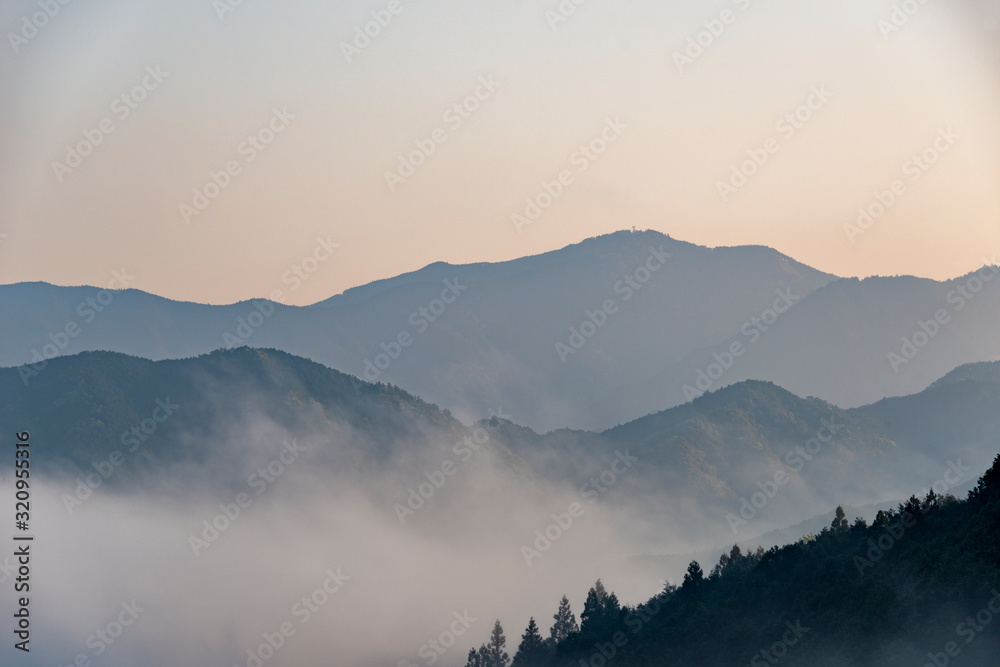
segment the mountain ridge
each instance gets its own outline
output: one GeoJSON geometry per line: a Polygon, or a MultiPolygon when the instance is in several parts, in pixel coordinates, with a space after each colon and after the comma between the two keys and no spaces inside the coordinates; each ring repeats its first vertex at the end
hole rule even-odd
{"type": "Polygon", "coordinates": [[[913,277],[838,278],[802,264],[772,248],[761,245],[702,247],[653,231],[619,231],[543,253],[502,262],[459,265],[437,262],[409,273],[358,286],[308,306],[289,306],[262,299],[217,306],[174,301],[133,289],[111,292],[113,302],[98,313],[79,310],[91,287],[61,288],[39,283],[0,286],[0,303],[10,318],[0,323],[0,365],[11,366],[90,349],[114,350],[151,359],[182,358],[242,345],[283,350],[374,381],[389,381],[471,420],[484,416],[491,406],[504,404],[526,424],[542,432],[564,427],[599,431],[688,401],[692,394],[748,379],[770,380],[802,396],[816,396],[846,408],[920,391],[960,364],[1000,358],[1000,343],[992,333],[1000,324],[1000,291],[984,288],[960,312],[946,300],[949,291],[973,279],[975,272],[947,283],[913,277]],[[914,327],[942,307],[954,308],[952,320],[918,357],[901,368],[892,368],[885,358],[914,327]],[[712,366],[737,343],[741,352],[725,369],[712,366]],[[785,312],[771,313],[776,295],[795,304],[785,312]],[[72,339],[61,332],[72,323],[79,329],[72,339]],[[655,259],[649,248],[671,257],[655,259]]]}
{"type": "Polygon", "coordinates": [[[917,395],[888,399],[861,408],[843,409],[817,398],[802,398],[769,381],[746,381],[714,391],[687,403],[600,432],[564,429],[540,433],[518,423],[517,415],[499,404],[489,421],[460,422],[441,407],[388,383],[371,383],[283,351],[243,347],[177,360],[152,361],[115,352],[88,352],[52,360],[26,388],[17,368],[0,369],[0,390],[12,398],[0,406],[0,417],[22,429],[44,432],[51,444],[37,452],[49,470],[74,478],[131,441],[126,434],[147,423],[157,436],[141,449],[147,454],[135,474],[134,484],[178,465],[199,465],[232,484],[239,481],[243,463],[288,437],[313,442],[318,470],[391,470],[405,477],[414,469],[434,469],[452,444],[488,423],[501,477],[528,479],[535,492],[580,487],[617,457],[628,456],[642,462],[604,494],[605,503],[642,515],[673,518],[677,502],[695,503],[699,514],[677,520],[676,534],[686,534],[706,520],[719,532],[730,529],[725,516],[740,513],[741,503],[782,472],[782,489],[753,522],[754,533],[828,510],[831,503],[868,504],[899,496],[906,489],[933,485],[950,465],[970,470],[981,468],[1000,436],[1000,379],[990,365],[987,372],[961,371],[971,378],[932,386],[917,395]],[[181,404],[178,416],[155,424],[149,419],[161,405],[181,404]],[[235,433],[246,433],[244,445],[222,447],[235,433]]]}

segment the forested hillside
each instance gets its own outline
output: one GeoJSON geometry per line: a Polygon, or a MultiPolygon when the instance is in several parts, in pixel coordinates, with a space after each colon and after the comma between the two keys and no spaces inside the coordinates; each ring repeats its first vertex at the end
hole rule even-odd
{"type": "MultiPolygon", "coordinates": [[[[561,667],[614,664],[623,667],[713,667],[718,665],[893,666],[932,664],[995,665],[1000,653],[1000,455],[964,501],[931,492],[923,498],[912,497],[893,511],[881,512],[871,526],[840,513],[829,528],[784,547],[744,554],[736,547],[709,571],[693,561],[679,586],[668,585],[660,594],[637,606],[624,605],[598,581],[589,592],[578,624],[566,622],[569,604],[564,599],[548,637],[542,638],[533,619],[519,642],[511,641],[513,667],[561,667]]],[[[468,667],[505,667],[502,626],[498,625],[485,646],[469,655],[468,667]]]]}

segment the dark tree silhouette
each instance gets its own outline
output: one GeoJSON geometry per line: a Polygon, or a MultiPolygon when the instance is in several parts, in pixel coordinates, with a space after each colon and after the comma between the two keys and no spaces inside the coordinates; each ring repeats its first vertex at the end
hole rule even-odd
{"type": "Polygon", "coordinates": [[[541,667],[548,654],[546,643],[541,636],[534,618],[532,616],[524,633],[520,644],[511,664],[511,667],[541,667]]]}
{"type": "MultiPolygon", "coordinates": [[[[961,617],[1000,602],[1000,460],[999,456],[965,501],[933,493],[879,513],[871,526],[860,520],[847,527],[842,507],[830,528],[786,546],[746,553],[735,547],[722,556],[711,577],[706,577],[698,561],[691,561],[679,591],[669,585],[646,603],[624,608],[599,580],[589,591],[578,632],[564,595],[544,655],[533,663],[528,651],[540,641],[533,619],[528,625],[512,667],[574,667],[603,664],[607,667],[716,667],[720,665],[765,664],[776,637],[787,644],[782,666],[803,667],[832,664],[912,667],[914,655],[899,646],[932,647],[932,662],[945,664],[938,639],[957,625],[959,635],[972,634],[973,615],[963,622],[961,617]],[[831,646],[837,654],[831,663],[831,646]]],[[[994,665],[1000,652],[1000,626],[994,621],[961,648],[967,665],[994,665]]],[[[472,652],[467,667],[506,667],[504,660],[497,661],[494,647],[503,644],[498,622],[489,645],[472,652]]]]}
{"type": "Polygon", "coordinates": [[[474,649],[470,649],[467,660],[466,667],[485,667],[484,661],[486,648],[484,644],[478,650],[474,649]]]}
{"type": "Polygon", "coordinates": [[[696,561],[692,561],[688,567],[682,583],[681,590],[688,592],[693,592],[699,588],[704,579],[704,574],[700,564],[696,561]]]}
{"type": "Polygon", "coordinates": [[[621,619],[621,609],[620,604],[615,594],[607,592],[602,582],[599,578],[589,591],[581,617],[580,631],[582,635],[591,636],[602,634],[619,623],[621,619]]]}
{"type": "Polygon", "coordinates": [[[838,506],[836,509],[836,514],[831,524],[831,529],[836,531],[849,529],[849,524],[842,506],[838,506]]]}
{"type": "Polygon", "coordinates": [[[975,488],[969,492],[969,500],[981,504],[986,504],[987,502],[1000,496],[1000,454],[995,459],[991,468],[979,479],[975,488]]]}
{"type": "Polygon", "coordinates": [[[554,622],[550,630],[549,642],[555,644],[564,640],[572,634],[579,632],[579,628],[575,616],[571,610],[569,601],[566,595],[563,595],[556,613],[553,617],[554,622]]]}
{"type": "Polygon", "coordinates": [[[509,661],[509,657],[505,650],[506,641],[501,623],[498,618],[495,623],[492,631],[489,643],[484,648],[484,662],[482,667],[508,667],[509,661]]]}
{"type": "Polygon", "coordinates": [[[729,573],[737,571],[742,571],[745,567],[752,560],[752,556],[748,555],[745,559],[738,545],[734,545],[728,554],[724,553],[721,555],[720,560],[711,573],[710,578],[716,579],[729,573]]]}

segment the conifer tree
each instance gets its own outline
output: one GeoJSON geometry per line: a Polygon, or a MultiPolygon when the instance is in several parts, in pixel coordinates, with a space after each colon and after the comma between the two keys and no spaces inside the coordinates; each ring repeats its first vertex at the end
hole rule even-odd
{"type": "Polygon", "coordinates": [[[622,621],[621,606],[616,595],[607,591],[599,578],[588,594],[581,617],[580,633],[590,636],[600,636],[617,626],[622,621]]]}
{"type": "Polygon", "coordinates": [[[590,623],[602,617],[608,597],[608,593],[599,578],[588,592],[581,618],[581,630],[585,632],[590,623]]]}
{"type": "Polygon", "coordinates": [[[466,667],[486,667],[484,662],[486,649],[485,645],[481,645],[479,649],[470,649],[467,660],[466,667]]]}
{"type": "Polygon", "coordinates": [[[831,529],[835,531],[842,530],[846,530],[849,526],[849,524],[842,506],[838,506],[836,509],[836,514],[834,519],[831,524],[831,529]]]}
{"type": "Polygon", "coordinates": [[[484,648],[484,656],[483,667],[508,667],[509,663],[509,657],[505,650],[506,641],[502,626],[498,618],[491,633],[490,641],[484,648]]]}
{"type": "Polygon", "coordinates": [[[564,640],[570,635],[578,632],[579,630],[575,616],[571,610],[569,601],[566,595],[563,595],[556,613],[553,617],[554,622],[550,630],[549,642],[554,645],[564,640]]]}
{"type": "Polygon", "coordinates": [[[700,564],[696,561],[692,561],[688,567],[682,583],[682,590],[689,591],[693,591],[697,589],[704,580],[704,574],[700,564]]]}
{"type": "Polygon", "coordinates": [[[511,667],[539,667],[544,661],[547,654],[546,645],[539,632],[538,627],[532,616],[524,633],[520,644],[511,664],[511,667]]]}
{"type": "Polygon", "coordinates": [[[973,501],[980,504],[986,504],[1000,493],[1000,454],[995,459],[990,469],[979,479],[975,488],[970,491],[968,496],[969,500],[973,501]]]}

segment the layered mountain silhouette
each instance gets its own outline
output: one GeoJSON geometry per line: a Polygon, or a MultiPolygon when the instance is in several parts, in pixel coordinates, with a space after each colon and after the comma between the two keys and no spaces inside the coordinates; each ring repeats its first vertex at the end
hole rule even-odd
{"type": "MultiPolygon", "coordinates": [[[[106,483],[108,489],[137,490],[161,477],[181,486],[204,478],[212,487],[241,486],[248,470],[292,440],[309,449],[309,467],[330,477],[365,475],[405,488],[456,451],[452,445],[488,426],[488,457],[476,459],[512,493],[551,494],[557,489],[578,489],[581,498],[599,497],[608,507],[620,507],[650,523],[635,527],[636,533],[716,542],[720,535],[743,539],[808,518],[841,503],[861,505],[887,501],[932,488],[943,494],[967,484],[985,469],[1000,440],[1000,362],[959,367],[920,393],[846,410],[815,398],[801,398],[769,382],[746,381],[705,395],[693,401],[601,432],[561,429],[542,435],[509,419],[505,409],[489,420],[466,426],[442,409],[391,385],[368,383],[303,358],[272,350],[240,348],[182,360],[150,361],[117,353],[91,352],[51,360],[25,388],[21,377],[25,367],[0,369],[1,419],[46,436],[33,450],[38,470],[70,480],[101,472],[116,450],[121,461],[106,483]],[[616,472],[610,485],[603,471],[616,472]]],[[[478,493],[471,482],[465,489],[453,483],[449,494],[478,493]]],[[[385,490],[381,483],[371,483],[373,494],[385,490]]]]}
{"type": "Polygon", "coordinates": [[[188,357],[242,345],[280,349],[372,381],[392,382],[471,421],[501,407],[519,422],[541,432],[562,427],[604,429],[690,400],[693,396],[747,379],[769,380],[793,392],[850,407],[918,391],[960,364],[996,359],[1000,353],[1000,294],[991,267],[947,283],[909,277],[844,279],[812,269],[772,249],[756,246],[708,248],[679,241],[657,232],[620,232],[592,239],[556,251],[496,264],[449,265],[442,263],[352,289],[306,308],[261,301],[215,306],[173,301],[132,289],[102,293],[98,288],[25,283],[0,287],[0,305],[7,316],[0,324],[0,365],[41,364],[50,356],[105,349],[157,360],[188,357]]]}

